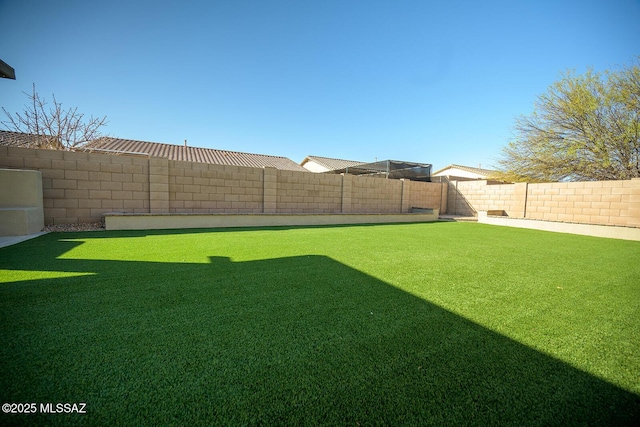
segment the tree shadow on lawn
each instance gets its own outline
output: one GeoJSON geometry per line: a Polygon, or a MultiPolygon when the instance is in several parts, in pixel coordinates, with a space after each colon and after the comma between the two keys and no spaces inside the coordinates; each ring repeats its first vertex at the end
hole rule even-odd
{"type": "MultiPolygon", "coordinates": [[[[209,264],[167,263],[54,259],[40,260],[40,270],[95,273],[84,276],[14,282],[0,285],[0,364],[0,398],[3,402],[30,403],[87,402],[87,414],[2,414],[3,425],[25,423],[123,425],[221,425],[373,424],[448,425],[633,425],[639,421],[640,397],[505,337],[325,256],[301,256],[235,263],[224,257],[211,257],[209,264]]],[[[0,257],[0,269],[25,270],[19,257],[0,257]]],[[[59,255],[82,242],[60,242],[59,255]]]]}

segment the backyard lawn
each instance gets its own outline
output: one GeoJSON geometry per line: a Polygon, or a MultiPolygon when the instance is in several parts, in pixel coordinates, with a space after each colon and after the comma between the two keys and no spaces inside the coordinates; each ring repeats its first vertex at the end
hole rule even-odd
{"type": "Polygon", "coordinates": [[[366,425],[635,425],[640,423],[640,243],[468,223],[432,223],[361,226],[111,232],[53,233],[0,250],[0,403],[36,403],[36,414],[0,414],[0,425],[366,425]],[[86,403],[85,413],[42,414],[48,403],[86,403]]]}

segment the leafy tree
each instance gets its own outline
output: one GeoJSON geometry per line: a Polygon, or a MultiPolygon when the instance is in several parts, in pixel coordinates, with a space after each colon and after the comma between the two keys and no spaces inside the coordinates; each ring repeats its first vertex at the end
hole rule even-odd
{"type": "Polygon", "coordinates": [[[581,76],[567,71],[561,80],[553,84],[546,93],[538,97],[533,113],[529,116],[521,116],[516,120],[515,137],[502,151],[502,157],[498,162],[503,172],[496,177],[505,180],[538,182],[549,181],[608,180],[622,180],[640,176],[640,56],[634,63],[619,70],[600,73],[589,70],[581,76]]]}
{"type": "Polygon", "coordinates": [[[11,114],[3,107],[2,109],[8,119],[0,122],[9,130],[34,135],[34,138],[26,139],[28,147],[67,150],[81,146],[101,136],[101,130],[107,123],[107,117],[86,117],[75,108],[64,109],[53,94],[53,102],[51,106],[37,93],[34,83],[32,93],[23,92],[29,100],[22,113],[11,114]]]}

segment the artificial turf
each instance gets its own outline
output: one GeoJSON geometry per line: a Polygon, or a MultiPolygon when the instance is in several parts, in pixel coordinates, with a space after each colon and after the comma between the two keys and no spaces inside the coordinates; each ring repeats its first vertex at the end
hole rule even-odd
{"type": "Polygon", "coordinates": [[[87,414],[1,414],[0,424],[107,425],[632,425],[640,421],[640,243],[464,223],[435,223],[398,225],[130,232],[53,233],[0,250],[0,403],[37,403],[84,403],[87,414]]]}

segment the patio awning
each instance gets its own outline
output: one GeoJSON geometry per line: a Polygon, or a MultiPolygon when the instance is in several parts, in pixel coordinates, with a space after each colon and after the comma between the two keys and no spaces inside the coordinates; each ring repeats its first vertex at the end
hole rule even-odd
{"type": "Polygon", "coordinates": [[[0,60],[0,77],[5,78],[16,80],[15,74],[15,70],[10,66],[4,62],[5,61],[0,60]]]}
{"type": "Polygon", "coordinates": [[[375,162],[357,165],[334,171],[334,173],[342,173],[356,175],[361,175],[380,176],[392,179],[407,179],[417,181],[422,181],[431,182],[431,164],[392,160],[384,160],[375,162]]]}

